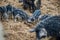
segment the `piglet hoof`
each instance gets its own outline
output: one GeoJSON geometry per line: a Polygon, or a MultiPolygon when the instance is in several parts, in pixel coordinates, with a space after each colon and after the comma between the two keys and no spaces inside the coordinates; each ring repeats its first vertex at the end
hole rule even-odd
{"type": "Polygon", "coordinates": [[[36,29],[30,29],[29,32],[31,32],[31,33],[36,31],[34,30],[36,29]]]}
{"type": "Polygon", "coordinates": [[[18,21],[14,20],[15,23],[18,21]]]}

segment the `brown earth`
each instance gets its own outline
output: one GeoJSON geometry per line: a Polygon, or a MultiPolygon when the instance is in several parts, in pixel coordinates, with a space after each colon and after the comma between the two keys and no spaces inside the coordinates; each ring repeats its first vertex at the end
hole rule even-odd
{"type": "MultiPolygon", "coordinates": [[[[28,30],[35,27],[34,26],[33,24],[29,25],[28,25],[23,22],[14,22],[13,20],[9,20],[9,22],[4,22],[6,21],[2,22],[4,26],[5,35],[3,36],[7,39],[5,40],[36,40],[35,33],[29,33],[28,30]]],[[[41,6],[41,13],[44,14],[59,15],[60,15],[60,0],[42,0],[41,3],[42,1],[41,6]]],[[[9,3],[18,8],[21,8],[23,11],[22,7],[22,3],[18,3],[18,0],[0,0],[0,6],[3,6],[8,4],[9,3]]],[[[29,14],[27,15],[31,15],[33,14],[28,11],[28,10],[24,10],[29,14]]],[[[44,38],[46,39],[42,39],[44,40],[48,40],[50,38],[44,38]]]]}

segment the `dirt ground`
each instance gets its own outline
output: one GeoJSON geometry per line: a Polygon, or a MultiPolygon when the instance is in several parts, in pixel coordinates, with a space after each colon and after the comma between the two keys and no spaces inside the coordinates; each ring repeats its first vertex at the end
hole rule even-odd
{"type": "MultiPolygon", "coordinates": [[[[14,22],[13,20],[9,20],[9,22],[4,22],[6,21],[2,22],[4,27],[5,35],[3,36],[7,39],[5,40],[36,40],[35,33],[30,33],[28,30],[32,28],[35,28],[33,27],[37,24],[33,25],[34,24],[28,25],[23,22],[14,22]]],[[[60,0],[41,0],[42,4],[41,2],[41,13],[44,14],[59,15],[60,15],[60,0]]],[[[18,8],[21,8],[23,11],[22,4],[23,3],[18,3],[18,0],[2,0],[4,1],[0,0],[0,6],[3,6],[8,4],[9,3],[18,8]]],[[[26,11],[28,15],[32,15],[33,14],[28,11],[28,10],[24,10],[26,11]]],[[[47,38],[43,39],[44,40],[49,40],[49,38],[45,37],[47,38]]]]}

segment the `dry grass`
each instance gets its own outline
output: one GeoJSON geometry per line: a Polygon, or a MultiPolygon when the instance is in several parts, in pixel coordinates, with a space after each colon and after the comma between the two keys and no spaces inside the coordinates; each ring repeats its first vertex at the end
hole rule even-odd
{"type": "MultiPolygon", "coordinates": [[[[27,26],[29,25],[24,24],[24,22],[15,22],[17,23],[13,22],[15,21],[9,20],[9,22],[2,22],[4,26],[5,36],[6,40],[36,40],[35,33],[30,33],[27,31],[35,26],[33,25],[27,26]]],[[[60,11],[60,5],[59,0],[42,0],[41,11],[42,14],[48,14],[55,15],[59,15],[60,11]]],[[[21,8],[22,10],[22,5],[21,7],[22,3],[18,3],[18,1],[17,0],[13,1],[15,0],[6,0],[6,2],[0,1],[0,6],[1,6],[5,5],[9,3],[18,8],[21,8]]],[[[31,15],[31,12],[30,14],[28,10],[24,10],[26,11],[28,15],[31,15]]],[[[48,38],[44,38],[47,40],[48,40],[48,38]]]]}

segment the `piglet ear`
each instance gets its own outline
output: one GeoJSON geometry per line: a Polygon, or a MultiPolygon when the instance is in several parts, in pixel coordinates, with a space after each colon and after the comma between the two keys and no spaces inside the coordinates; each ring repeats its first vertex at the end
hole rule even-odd
{"type": "Polygon", "coordinates": [[[29,32],[35,32],[35,29],[30,29],[29,32]]]}

